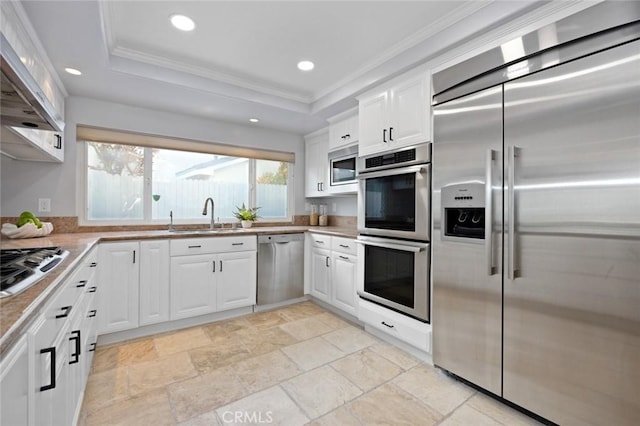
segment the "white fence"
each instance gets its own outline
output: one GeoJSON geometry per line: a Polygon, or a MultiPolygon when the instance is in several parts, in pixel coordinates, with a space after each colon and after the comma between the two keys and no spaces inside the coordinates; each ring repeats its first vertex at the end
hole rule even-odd
{"type": "MultiPolygon", "coordinates": [[[[169,212],[173,210],[174,220],[201,219],[205,198],[212,197],[215,203],[215,217],[230,219],[236,207],[244,203],[248,206],[248,183],[234,183],[214,182],[206,180],[179,180],[172,182],[153,182],[152,195],[159,195],[158,200],[149,200],[152,204],[152,219],[169,219],[169,212]]],[[[88,204],[88,220],[102,220],[143,219],[143,177],[111,175],[101,171],[88,170],[89,185],[88,204]]],[[[261,207],[258,212],[261,217],[285,217],[287,212],[287,187],[283,185],[258,184],[256,188],[257,205],[261,207]]]]}

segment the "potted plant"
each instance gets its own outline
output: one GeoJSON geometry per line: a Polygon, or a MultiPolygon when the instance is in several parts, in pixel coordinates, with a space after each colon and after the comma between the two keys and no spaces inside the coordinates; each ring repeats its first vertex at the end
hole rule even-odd
{"type": "Polygon", "coordinates": [[[241,221],[243,228],[250,228],[253,222],[259,218],[257,212],[261,207],[246,208],[244,202],[241,207],[236,206],[236,210],[233,214],[235,218],[241,221]]]}

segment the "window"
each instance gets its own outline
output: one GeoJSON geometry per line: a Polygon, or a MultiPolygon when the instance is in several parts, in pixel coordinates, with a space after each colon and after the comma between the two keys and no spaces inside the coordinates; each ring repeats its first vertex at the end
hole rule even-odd
{"type": "Polygon", "coordinates": [[[188,223],[207,222],[208,218],[202,215],[205,198],[212,197],[215,203],[215,220],[222,222],[236,222],[232,214],[236,207],[244,204],[249,207],[258,206],[261,221],[281,221],[290,219],[289,208],[292,186],[290,182],[289,163],[212,154],[96,142],[86,142],[86,218],[87,222],[127,223],[167,222],[171,210],[176,223],[188,223]]]}

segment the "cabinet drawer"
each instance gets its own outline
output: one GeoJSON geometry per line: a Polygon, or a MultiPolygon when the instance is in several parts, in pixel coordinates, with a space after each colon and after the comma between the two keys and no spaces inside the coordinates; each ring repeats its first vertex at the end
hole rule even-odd
{"type": "Polygon", "coordinates": [[[331,249],[331,236],[318,234],[309,234],[311,241],[312,246],[315,247],[327,249],[331,249]]]}
{"type": "Polygon", "coordinates": [[[358,318],[365,323],[385,333],[409,344],[426,352],[431,352],[431,325],[426,323],[421,322],[367,301],[360,299],[359,304],[358,318]]]}
{"type": "Polygon", "coordinates": [[[233,237],[195,238],[175,240],[170,240],[170,256],[176,256],[200,254],[210,254],[224,252],[251,251],[257,249],[257,243],[256,236],[235,236],[233,237]]]}
{"type": "Polygon", "coordinates": [[[334,251],[355,256],[357,253],[356,245],[353,239],[338,237],[332,237],[331,245],[331,249],[334,251]]]}

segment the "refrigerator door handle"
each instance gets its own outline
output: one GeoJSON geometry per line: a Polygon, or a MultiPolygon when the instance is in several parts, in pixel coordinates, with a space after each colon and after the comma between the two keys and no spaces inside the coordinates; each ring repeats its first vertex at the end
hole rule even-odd
{"type": "Polygon", "coordinates": [[[494,275],[495,271],[493,263],[493,179],[493,163],[497,155],[497,150],[487,150],[486,161],[485,200],[485,249],[487,272],[489,276],[494,275]]]}
{"type": "Polygon", "coordinates": [[[516,167],[515,163],[518,155],[519,148],[515,146],[510,146],[508,149],[508,192],[509,208],[508,219],[508,248],[509,252],[508,263],[508,279],[515,280],[517,272],[516,263],[516,249],[515,222],[516,212],[515,214],[516,204],[515,197],[516,193],[515,188],[516,180],[515,176],[516,172],[516,167]]]}

